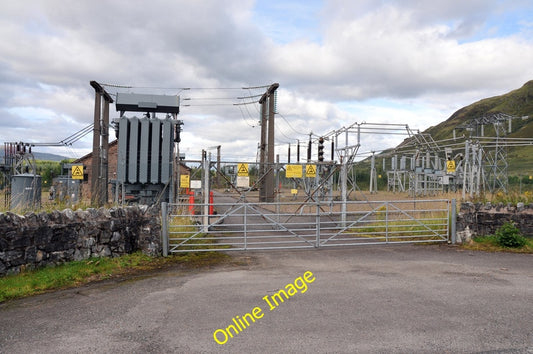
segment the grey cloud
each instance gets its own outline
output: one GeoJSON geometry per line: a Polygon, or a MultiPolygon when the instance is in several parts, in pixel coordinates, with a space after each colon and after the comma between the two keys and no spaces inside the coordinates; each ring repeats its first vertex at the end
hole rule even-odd
{"type": "MultiPolygon", "coordinates": [[[[67,2],[56,0],[43,0],[34,2],[10,1],[1,3],[0,32],[4,39],[0,46],[0,105],[4,110],[20,106],[39,107],[56,112],[57,116],[48,126],[36,124],[27,117],[15,117],[20,125],[18,131],[6,129],[16,120],[0,121],[4,140],[23,131],[33,135],[38,133],[49,140],[61,129],[70,134],[92,121],[93,99],[94,93],[89,85],[90,80],[114,84],[157,87],[236,87],[279,82],[286,99],[280,99],[279,111],[303,130],[328,131],[356,117],[334,106],[337,102],[350,101],[362,102],[375,98],[416,100],[422,97],[440,102],[464,95],[463,99],[517,87],[532,77],[533,44],[527,36],[460,43],[460,40],[474,35],[487,18],[502,11],[500,1],[380,1],[327,1],[318,18],[313,38],[275,42],[251,14],[253,3],[233,0],[222,3],[218,1],[105,1],[96,3],[86,0],[67,2]]],[[[182,108],[182,117],[186,124],[184,129],[207,144],[224,142],[240,150],[236,141],[249,139],[239,135],[239,129],[258,135],[246,124],[258,119],[257,107],[205,106],[182,108]]],[[[179,90],[157,91],[173,95],[179,90]]],[[[196,93],[179,92],[185,97],[196,93]]],[[[252,143],[250,149],[252,156],[256,146],[252,143]]]]}

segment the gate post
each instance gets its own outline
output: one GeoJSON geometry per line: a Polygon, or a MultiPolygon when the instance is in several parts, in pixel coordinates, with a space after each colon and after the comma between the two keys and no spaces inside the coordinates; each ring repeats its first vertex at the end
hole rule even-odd
{"type": "Polygon", "coordinates": [[[316,223],[315,221],[316,227],[316,237],[315,248],[319,248],[320,246],[320,206],[318,200],[316,203],[316,223]]]}
{"type": "Polygon", "coordinates": [[[202,160],[202,194],[203,198],[202,217],[202,232],[207,233],[209,232],[208,225],[209,227],[209,202],[210,180],[210,171],[209,173],[210,165],[210,157],[208,158],[206,151],[203,151],[202,160]]]}
{"type": "Polygon", "coordinates": [[[451,242],[452,244],[456,244],[456,223],[457,215],[456,204],[456,200],[455,198],[451,200],[451,231],[450,229],[451,237],[451,242]]]}
{"type": "Polygon", "coordinates": [[[340,181],[341,183],[341,227],[344,228],[346,227],[347,199],[347,166],[346,162],[341,161],[340,181]]]}
{"type": "Polygon", "coordinates": [[[169,256],[168,255],[169,240],[168,227],[168,205],[165,201],[161,205],[161,215],[162,247],[162,255],[165,257],[169,256]]]}

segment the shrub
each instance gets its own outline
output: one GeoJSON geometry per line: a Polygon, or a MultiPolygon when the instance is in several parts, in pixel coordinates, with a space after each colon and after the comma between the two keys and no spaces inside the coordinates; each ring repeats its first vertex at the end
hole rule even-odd
{"type": "Polygon", "coordinates": [[[498,238],[498,242],[501,246],[505,247],[514,248],[518,248],[523,247],[526,243],[526,239],[521,234],[519,229],[511,222],[506,222],[496,231],[496,235],[498,238]]]}

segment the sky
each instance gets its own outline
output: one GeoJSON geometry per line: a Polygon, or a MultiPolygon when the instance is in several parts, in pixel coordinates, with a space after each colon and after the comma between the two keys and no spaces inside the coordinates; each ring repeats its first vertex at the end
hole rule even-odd
{"type": "MultiPolygon", "coordinates": [[[[295,145],[355,124],[400,124],[422,131],[447,119],[460,108],[483,98],[504,94],[533,79],[533,2],[529,0],[342,0],[197,1],[163,0],[64,1],[54,0],[1,0],[0,8],[0,141],[58,142],[92,124],[94,111],[94,91],[88,82],[96,80],[114,97],[119,92],[180,95],[181,104],[179,119],[183,121],[180,150],[189,159],[198,159],[202,151],[220,145],[224,161],[256,161],[260,136],[258,96],[271,84],[278,83],[275,143],[281,161],[286,161],[289,144],[295,161],[295,145]]],[[[396,146],[405,136],[373,133],[362,134],[360,154],[396,146]]],[[[89,135],[71,146],[55,148],[39,147],[33,150],[78,158],[91,150],[93,138],[89,135]]],[[[110,118],[119,116],[112,104],[110,118]]]]}

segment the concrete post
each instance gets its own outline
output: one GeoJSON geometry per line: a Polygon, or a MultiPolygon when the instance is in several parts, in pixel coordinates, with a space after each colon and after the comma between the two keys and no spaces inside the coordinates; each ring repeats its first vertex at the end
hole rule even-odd
{"type": "Polygon", "coordinates": [[[162,247],[162,255],[165,257],[169,256],[168,255],[169,244],[168,223],[168,205],[165,201],[161,205],[161,221],[162,227],[161,225],[162,247]]]}

